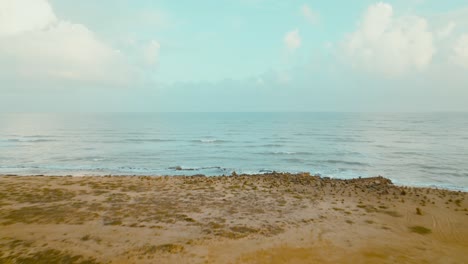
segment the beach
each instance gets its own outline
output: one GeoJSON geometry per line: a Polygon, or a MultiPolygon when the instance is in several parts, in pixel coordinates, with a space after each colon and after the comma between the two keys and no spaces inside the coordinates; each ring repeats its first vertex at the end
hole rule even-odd
{"type": "Polygon", "coordinates": [[[190,176],[98,176],[100,177],[0,176],[0,263],[463,263],[468,257],[468,193],[443,189],[396,186],[387,178],[379,177],[342,180],[304,174],[272,173],[268,174],[207,177],[202,175],[190,176]]]}

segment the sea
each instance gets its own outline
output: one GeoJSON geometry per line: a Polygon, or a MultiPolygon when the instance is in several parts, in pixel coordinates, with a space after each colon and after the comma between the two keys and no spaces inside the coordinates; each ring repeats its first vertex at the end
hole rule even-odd
{"type": "Polygon", "coordinates": [[[238,174],[260,174],[274,172],[309,172],[314,175],[345,179],[361,177],[385,176],[397,184],[412,186],[427,186],[448,189],[468,191],[468,113],[106,113],[66,114],[36,113],[1,113],[0,118],[0,174],[31,175],[71,175],[75,176],[102,175],[190,175],[203,174],[207,176],[231,175],[234,171],[238,174]]]}

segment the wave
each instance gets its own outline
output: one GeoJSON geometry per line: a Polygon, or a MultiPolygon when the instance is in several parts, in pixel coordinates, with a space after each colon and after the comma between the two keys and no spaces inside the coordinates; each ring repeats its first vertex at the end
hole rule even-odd
{"type": "Polygon", "coordinates": [[[440,181],[443,182],[446,180],[444,176],[447,176],[459,178],[464,178],[468,177],[468,172],[453,172],[453,170],[451,171],[438,171],[436,172],[432,170],[422,169],[423,170],[419,170],[425,174],[428,174],[436,176],[441,178],[440,181]]]}
{"type": "Polygon", "coordinates": [[[356,166],[364,166],[368,167],[371,165],[367,163],[353,161],[337,160],[323,160],[325,161],[321,161],[321,162],[333,164],[340,164],[356,166]]]}
{"type": "Polygon", "coordinates": [[[303,159],[295,158],[288,158],[286,159],[283,160],[290,163],[303,163],[304,161],[303,159]]]}
{"type": "Polygon", "coordinates": [[[420,167],[424,169],[435,170],[453,170],[454,168],[449,167],[445,166],[429,165],[423,164],[419,164],[419,168],[420,167]]]}
{"type": "Polygon", "coordinates": [[[422,153],[421,152],[411,151],[394,151],[396,152],[392,152],[392,154],[401,155],[422,155],[422,153]]]}
{"type": "Polygon", "coordinates": [[[407,144],[415,143],[413,141],[401,140],[397,140],[395,141],[394,142],[394,143],[407,144]]]}
{"type": "Polygon", "coordinates": [[[468,173],[443,173],[443,174],[452,176],[457,177],[464,177],[462,178],[468,177],[468,173]]]}
{"type": "Polygon", "coordinates": [[[172,142],[177,140],[165,139],[152,138],[148,139],[135,139],[131,138],[133,139],[126,139],[123,141],[128,142],[138,142],[142,143],[147,142],[172,142]]]}
{"type": "Polygon", "coordinates": [[[291,151],[271,151],[269,152],[265,152],[255,153],[253,154],[268,155],[313,155],[315,154],[311,152],[297,151],[299,152],[291,151]]]}
{"type": "Polygon", "coordinates": [[[446,171],[447,170],[453,170],[456,168],[447,166],[431,164],[412,163],[406,163],[405,165],[409,167],[414,167],[422,169],[427,170],[427,172],[430,172],[434,170],[438,170],[438,171],[442,170],[446,171]]]}
{"type": "Polygon", "coordinates": [[[96,162],[105,161],[106,159],[107,158],[96,156],[88,156],[86,157],[82,157],[74,159],[67,159],[70,160],[74,160],[91,161],[96,162]]]}
{"type": "Polygon", "coordinates": [[[263,144],[265,145],[260,145],[260,147],[281,147],[284,145],[280,144],[263,144]]]}
{"type": "Polygon", "coordinates": [[[230,142],[226,140],[212,139],[199,139],[197,140],[192,140],[189,142],[198,143],[225,143],[230,142]]]}
{"type": "Polygon", "coordinates": [[[390,146],[384,145],[378,144],[380,145],[375,145],[375,147],[380,148],[386,149],[391,147],[390,146]]]}
{"type": "Polygon", "coordinates": [[[51,139],[7,139],[6,142],[24,143],[36,143],[51,142],[55,142],[59,140],[51,139]]]}
{"type": "MultiPolygon", "coordinates": [[[[26,136],[22,136],[25,138],[52,138],[57,136],[53,135],[55,136],[46,135],[30,135],[26,136]]],[[[20,136],[18,135],[18,137],[22,137],[20,136]]]]}
{"type": "Polygon", "coordinates": [[[220,166],[215,166],[197,167],[190,167],[176,166],[172,166],[174,167],[170,167],[167,169],[176,170],[182,170],[189,171],[198,170],[215,169],[223,170],[227,169],[220,166]]]}

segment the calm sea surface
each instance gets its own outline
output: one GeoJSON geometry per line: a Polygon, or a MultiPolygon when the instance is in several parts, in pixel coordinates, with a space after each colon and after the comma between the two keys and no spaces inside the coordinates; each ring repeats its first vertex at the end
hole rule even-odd
{"type": "Polygon", "coordinates": [[[381,175],[392,179],[395,183],[418,186],[435,186],[468,191],[468,113],[406,114],[309,113],[183,113],[137,114],[0,114],[0,174],[91,175],[120,174],[131,175],[191,175],[195,174],[216,175],[230,174],[234,171],[241,173],[262,173],[274,171],[295,172],[309,172],[337,178],[367,177],[381,175]]]}

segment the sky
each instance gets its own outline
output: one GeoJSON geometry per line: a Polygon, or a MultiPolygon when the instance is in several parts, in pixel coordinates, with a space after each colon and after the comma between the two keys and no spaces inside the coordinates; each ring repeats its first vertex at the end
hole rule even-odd
{"type": "Polygon", "coordinates": [[[0,0],[0,112],[245,112],[264,111],[413,112],[468,111],[468,2],[464,0],[399,0],[382,2],[365,0],[347,1],[330,0],[326,1],[232,0],[99,0],[0,0]]]}

